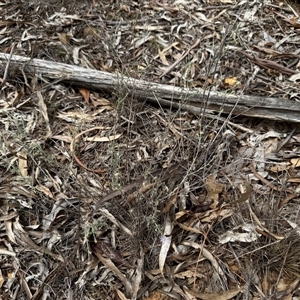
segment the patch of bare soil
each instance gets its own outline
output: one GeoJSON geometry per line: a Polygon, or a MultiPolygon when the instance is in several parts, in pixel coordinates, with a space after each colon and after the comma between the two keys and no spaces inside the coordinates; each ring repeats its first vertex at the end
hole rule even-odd
{"type": "MultiPolygon", "coordinates": [[[[117,86],[114,93],[92,90],[66,82],[61,78],[50,80],[39,73],[27,74],[24,68],[11,68],[9,60],[0,67],[2,73],[0,101],[0,233],[0,299],[285,299],[298,299],[299,295],[299,184],[300,130],[299,125],[244,117],[204,111],[199,115],[193,115],[181,109],[151,105],[138,98],[124,86],[117,86]]],[[[160,83],[190,88],[200,87],[210,92],[221,91],[228,94],[286,98],[287,105],[298,102],[299,34],[300,22],[295,2],[222,0],[218,1],[69,1],[12,1],[0,2],[0,52],[65,63],[160,83]]]]}

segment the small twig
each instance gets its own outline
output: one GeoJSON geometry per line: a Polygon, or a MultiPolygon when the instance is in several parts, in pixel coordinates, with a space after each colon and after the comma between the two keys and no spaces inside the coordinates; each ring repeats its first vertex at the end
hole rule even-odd
{"type": "Polygon", "coordinates": [[[165,71],[159,78],[161,78],[167,74],[176,66],[189,54],[191,50],[192,50],[196,47],[197,47],[201,40],[199,38],[191,47],[190,49],[189,49],[184,53],[169,67],[165,71]]]}

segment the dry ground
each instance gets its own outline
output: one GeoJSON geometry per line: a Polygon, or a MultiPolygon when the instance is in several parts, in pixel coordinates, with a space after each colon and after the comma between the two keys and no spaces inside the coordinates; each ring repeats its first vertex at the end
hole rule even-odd
{"type": "MultiPolygon", "coordinates": [[[[298,125],[234,116],[224,116],[217,112],[213,118],[205,113],[195,116],[182,111],[148,104],[142,99],[137,99],[122,86],[113,93],[95,91],[48,80],[38,73],[33,78],[20,69],[9,69],[6,77],[3,64],[0,106],[0,195],[1,223],[0,257],[0,299],[299,299],[300,258],[298,193],[299,185],[300,129],[298,125]]],[[[227,93],[282,97],[286,102],[299,101],[298,83],[293,77],[299,70],[300,21],[296,4],[277,1],[236,1],[232,0],[200,1],[193,0],[161,1],[26,1],[11,0],[0,2],[0,52],[67,63],[155,82],[192,88],[196,87],[227,93]],[[277,63],[276,67],[259,65],[242,53],[277,63]],[[199,39],[199,43],[175,67],[168,68],[199,39]]]]}

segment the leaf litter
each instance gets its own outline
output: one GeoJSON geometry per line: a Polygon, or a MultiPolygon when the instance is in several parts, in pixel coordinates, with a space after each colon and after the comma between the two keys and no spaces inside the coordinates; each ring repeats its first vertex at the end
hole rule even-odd
{"type": "MultiPolygon", "coordinates": [[[[264,120],[218,115],[194,116],[182,110],[174,110],[139,102],[123,88],[112,94],[46,80],[38,74],[18,74],[8,63],[2,69],[0,108],[0,154],[1,264],[0,273],[1,299],[271,299],[288,299],[299,294],[299,224],[298,200],[299,186],[299,125],[264,120]]],[[[1,52],[56,61],[182,87],[201,87],[211,91],[223,91],[227,93],[279,97],[292,101],[299,101],[298,84],[299,70],[299,8],[292,2],[268,1],[187,1],[110,1],[78,3],[69,1],[25,2],[12,1],[1,3],[0,38],[1,52]]]]}

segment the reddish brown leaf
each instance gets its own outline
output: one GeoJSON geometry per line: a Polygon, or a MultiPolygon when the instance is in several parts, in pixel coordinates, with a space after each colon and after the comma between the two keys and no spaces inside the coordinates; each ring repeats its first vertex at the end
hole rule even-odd
{"type": "Polygon", "coordinates": [[[80,93],[83,97],[86,103],[89,104],[90,96],[90,91],[84,88],[80,88],[79,91],[80,93]]]}

